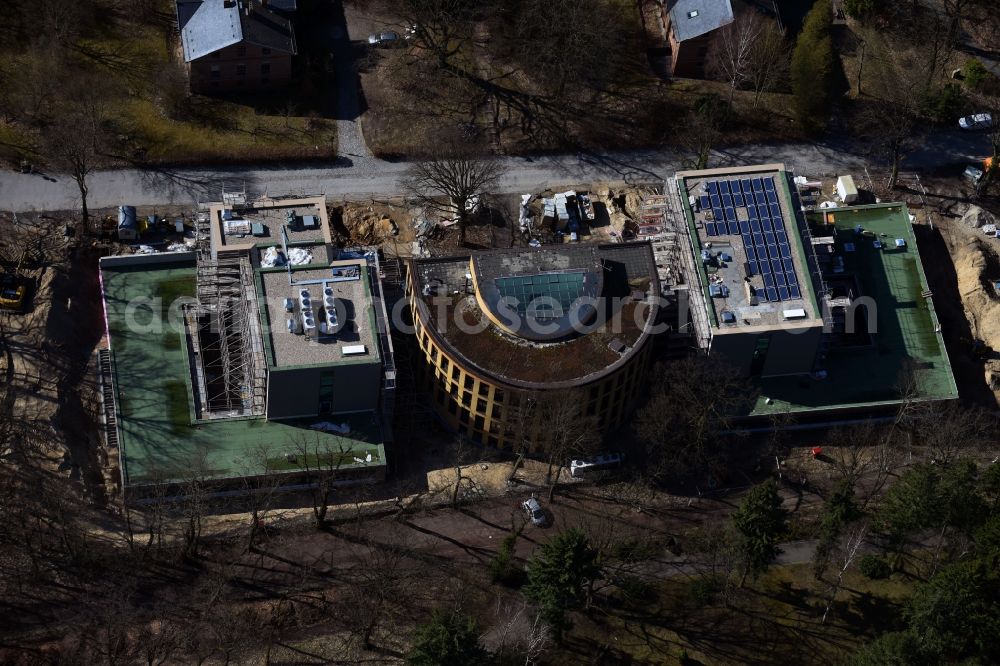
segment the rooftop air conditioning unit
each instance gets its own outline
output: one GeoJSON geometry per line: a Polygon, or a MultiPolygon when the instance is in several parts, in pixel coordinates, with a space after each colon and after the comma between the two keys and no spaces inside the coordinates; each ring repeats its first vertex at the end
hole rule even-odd
{"type": "Polygon", "coordinates": [[[294,300],[291,298],[284,298],[284,305],[285,311],[290,313],[294,311],[294,300]]]}

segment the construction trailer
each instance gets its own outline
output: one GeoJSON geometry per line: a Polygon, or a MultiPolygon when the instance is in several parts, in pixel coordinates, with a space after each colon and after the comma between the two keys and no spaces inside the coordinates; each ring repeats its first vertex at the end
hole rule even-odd
{"type": "Polygon", "coordinates": [[[854,183],[852,175],[839,176],[836,183],[836,191],[838,196],[843,203],[848,204],[857,202],[858,198],[858,191],[854,183]]]}

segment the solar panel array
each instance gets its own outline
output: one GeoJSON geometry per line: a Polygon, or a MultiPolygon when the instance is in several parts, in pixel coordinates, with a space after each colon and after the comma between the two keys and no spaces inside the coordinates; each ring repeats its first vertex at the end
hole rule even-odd
{"type": "Polygon", "coordinates": [[[741,236],[746,253],[748,274],[762,276],[765,289],[756,291],[759,301],[780,301],[801,298],[801,290],[797,280],[786,230],[773,176],[728,180],[706,180],[707,194],[700,195],[701,210],[712,210],[712,220],[705,223],[707,237],[727,235],[741,236]],[[745,219],[738,219],[737,209],[746,209],[745,219]]]}

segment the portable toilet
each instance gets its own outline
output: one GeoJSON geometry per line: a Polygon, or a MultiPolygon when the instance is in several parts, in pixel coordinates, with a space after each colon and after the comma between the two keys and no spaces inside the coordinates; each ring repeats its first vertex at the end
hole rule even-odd
{"type": "Polygon", "coordinates": [[[119,240],[130,241],[138,240],[140,235],[140,231],[136,215],[136,210],[134,206],[120,206],[118,210],[118,223],[117,232],[119,240]]]}
{"type": "Polygon", "coordinates": [[[836,184],[836,192],[843,203],[848,204],[856,202],[858,198],[858,192],[851,175],[838,177],[836,184]]]}

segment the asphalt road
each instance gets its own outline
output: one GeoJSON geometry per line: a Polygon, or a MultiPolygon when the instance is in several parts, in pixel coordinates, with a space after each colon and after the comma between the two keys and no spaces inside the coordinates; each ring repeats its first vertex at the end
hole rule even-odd
{"type": "MultiPolygon", "coordinates": [[[[297,165],[258,167],[124,169],[93,172],[88,178],[90,207],[94,209],[122,205],[186,205],[219,200],[223,189],[270,195],[325,193],[330,199],[380,197],[399,194],[401,177],[408,167],[405,162],[389,162],[370,157],[342,157],[330,165],[297,165]]],[[[508,167],[499,189],[504,194],[602,182],[659,182],[686,165],[680,154],[661,151],[632,151],[607,153],[498,158],[508,167]]],[[[831,141],[823,143],[755,145],[715,153],[710,166],[721,166],[781,162],[798,174],[814,177],[857,169],[868,162],[863,148],[831,141]]],[[[24,174],[0,171],[0,210],[17,212],[78,209],[80,195],[72,178],[61,174],[24,174]]],[[[988,154],[989,144],[986,135],[949,130],[930,134],[922,144],[907,157],[905,169],[929,169],[960,165],[988,154]]]]}

